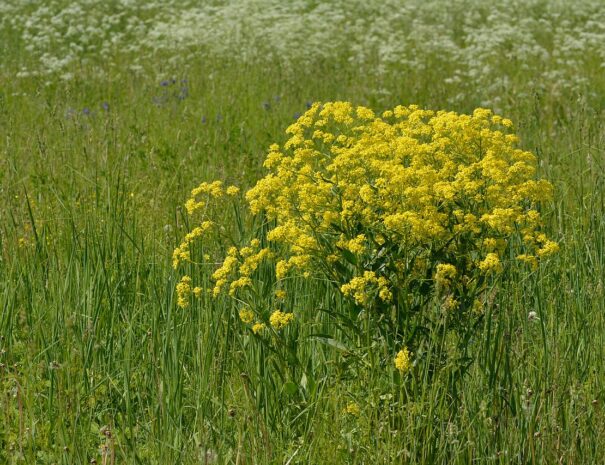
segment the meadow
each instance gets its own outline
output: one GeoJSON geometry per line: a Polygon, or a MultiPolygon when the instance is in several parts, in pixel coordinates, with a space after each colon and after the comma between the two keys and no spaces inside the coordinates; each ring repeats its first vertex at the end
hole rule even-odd
{"type": "MultiPolygon", "coordinates": [[[[51,0],[44,2],[6,0],[0,4],[0,464],[470,464],[592,464],[605,462],[605,7],[601,0],[435,0],[225,1],[51,0]],[[315,102],[346,101],[381,112],[401,104],[468,114],[480,106],[512,120],[521,147],[537,156],[537,175],[554,185],[553,199],[541,206],[545,232],[561,249],[535,270],[512,264],[464,350],[469,362],[463,379],[436,376],[416,352],[411,374],[404,379],[395,371],[390,341],[344,316],[352,304],[322,280],[291,279],[282,304],[297,316],[283,339],[287,356],[265,344],[241,320],[237,301],[205,294],[181,309],[176,290],[182,274],[173,268],[173,252],[192,227],[185,205],[194,187],[217,179],[246,191],[267,173],[263,165],[272,143],[285,144],[287,128],[315,102]]],[[[245,203],[241,200],[215,205],[215,211],[237,238],[246,236],[245,203]]],[[[224,256],[229,244],[218,241],[203,250],[213,257],[224,256]]],[[[190,273],[211,290],[212,277],[191,265],[190,273]]]]}

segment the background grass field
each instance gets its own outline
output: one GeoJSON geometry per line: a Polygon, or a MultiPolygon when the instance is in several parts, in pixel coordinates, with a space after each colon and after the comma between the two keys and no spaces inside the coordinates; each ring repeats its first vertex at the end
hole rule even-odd
{"type": "Polygon", "coordinates": [[[171,3],[82,1],[79,13],[70,2],[6,2],[0,9],[0,464],[160,463],[309,463],[588,464],[605,462],[605,289],[605,21],[605,7],[599,2],[530,1],[517,4],[474,1],[434,2],[292,2],[171,3]],[[346,100],[381,110],[403,103],[466,112],[484,105],[514,120],[523,147],[540,157],[540,173],[555,185],[555,201],[546,207],[549,235],[560,242],[561,253],[533,275],[518,271],[496,298],[472,350],[476,360],[464,382],[455,410],[444,386],[437,382],[416,387],[419,396],[408,401],[374,364],[352,364],[350,355],[365,351],[364,340],[342,339],[327,345],[309,335],[322,332],[340,335],[321,308],[339,309],[340,301],[320,283],[296,284],[287,304],[312,317],[313,323],[298,329],[296,348],[301,364],[315,375],[311,388],[299,372],[257,346],[242,328],[230,301],[204,299],[185,310],[176,308],[171,253],[187,230],[183,205],[190,189],[202,181],[218,179],[247,188],[262,176],[262,162],[269,144],[285,140],[284,130],[312,101],[346,100]],[[359,405],[359,415],[344,413],[349,402],[359,405]],[[109,13],[119,18],[108,26],[109,13]]]}

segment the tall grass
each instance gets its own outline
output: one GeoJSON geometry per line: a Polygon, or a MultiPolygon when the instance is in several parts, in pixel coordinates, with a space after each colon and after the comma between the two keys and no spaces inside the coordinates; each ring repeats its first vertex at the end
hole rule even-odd
{"type": "MultiPolygon", "coordinates": [[[[167,57],[157,55],[150,76],[121,73],[119,78],[94,79],[88,67],[74,68],[75,80],[44,85],[45,77],[16,79],[7,66],[0,78],[0,464],[163,463],[335,463],[495,463],[602,463],[605,459],[605,420],[602,381],[605,376],[605,150],[602,77],[595,76],[596,97],[573,92],[552,97],[540,92],[519,100],[513,86],[503,90],[504,113],[515,120],[524,147],[539,155],[541,174],[556,185],[555,202],[547,207],[549,235],[560,241],[561,253],[539,272],[515,271],[486,314],[483,331],[469,349],[476,359],[460,389],[458,403],[450,398],[446,379],[425,383],[429,375],[420,365],[411,382],[418,397],[406,399],[405,386],[385,375],[379,363],[388,353],[364,359],[369,340],[333,324],[328,312],[338,312],[344,303],[323,283],[292,282],[287,304],[312,317],[312,323],[287,334],[289,345],[299,364],[252,342],[252,336],[242,330],[230,301],[205,298],[185,310],[176,309],[170,254],[187,227],[182,205],[190,189],[201,181],[219,178],[246,187],[260,177],[266,148],[283,137],[284,130],[309,101],[342,99],[379,109],[412,102],[438,109],[462,90],[467,97],[448,109],[466,113],[481,103],[481,89],[473,93],[441,80],[441,69],[429,66],[404,77],[395,72],[381,76],[346,61],[319,61],[282,70],[278,63],[257,65],[209,55],[176,71],[166,71],[167,87],[156,78],[167,57]],[[344,412],[349,402],[359,405],[359,416],[344,412]]],[[[17,63],[20,48],[7,48],[7,63],[17,63]]]]}

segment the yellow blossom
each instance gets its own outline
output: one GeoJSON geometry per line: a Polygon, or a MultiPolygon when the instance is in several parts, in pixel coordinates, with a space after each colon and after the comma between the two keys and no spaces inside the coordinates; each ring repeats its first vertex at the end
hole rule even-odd
{"type": "Polygon", "coordinates": [[[387,279],[383,277],[377,277],[375,272],[371,271],[365,271],[363,275],[352,278],[349,282],[342,285],[341,288],[341,292],[345,295],[352,296],[357,304],[364,306],[368,305],[372,296],[377,291],[380,299],[386,302],[390,301],[392,298],[392,294],[389,288],[389,283],[387,279]]]}
{"type": "Polygon", "coordinates": [[[517,255],[517,259],[521,261],[530,265],[533,270],[537,269],[538,265],[538,259],[536,256],[532,255],[525,254],[517,255]]]}
{"type": "Polygon", "coordinates": [[[271,326],[277,330],[281,329],[285,327],[294,319],[294,315],[291,313],[285,313],[279,310],[275,310],[271,315],[269,319],[271,326]]]}
{"type": "Polygon", "coordinates": [[[226,194],[230,196],[234,196],[238,194],[240,191],[240,189],[236,186],[230,186],[225,190],[226,194]]]}
{"type": "Polygon", "coordinates": [[[239,311],[239,315],[240,319],[243,323],[248,324],[252,323],[253,320],[254,322],[254,314],[251,309],[247,308],[244,308],[239,311]]]}
{"type": "Polygon", "coordinates": [[[254,334],[258,334],[263,331],[266,327],[267,326],[263,323],[257,322],[252,326],[252,330],[254,334]]]}
{"type": "Polygon", "coordinates": [[[357,417],[361,414],[361,410],[358,404],[354,402],[349,402],[343,411],[347,414],[357,417]]]}
{"type": "Polygon", "coordinates": [[[181,278],[180,282],[176,285],[177,297],[177,305],[182,308],[185,308],[189,306],[189,298],[191,294],[192,288],[191,290],[191,285],[192,279],[186,275],[181,278]]]}
{"type": "Polygon", "coordinates": [[[488,253],[483,261],[479,262],[479,267],[483,272],[488,273],[495,272],[493,273],[498,273],[502,271],[502,265],[499,256],[495,253],[488,253]]]}
{"type": "MultiPolygon", "coordinates": [[[[435,292],[434,296],[449,311],[461,306],[469,292],[482,296],[486,285],[478,274],[501,273],[517,246],[524,252],[517,258],[536,268],[542,259],[558,251],[559,246],[541,233],[540,203],[552,199],[553,187],[547,180],[537,179],[537,157],[519,147],[519,138],[511,132],[512,122],[481,107],[469,114],[421,109],[418,105],[398,106],[377,116],[372,110],[345,102],[315,103],[286,130],[287,140],[283,145],[271,144],[264,165],[267,172],[244,196],[251,213],[265,219],[263,236],[229,250],[212,273],[214,297],[227,293],[238,300],[245,296],[259,278],[268,283],[259,271],[267,261],[272,267],[280,288],[284,279],[320,278],[329,280],[359,306],[387,311],[420,292],[435,292]]],[[[239,195],[237,187],[206,181],[193,189],[186,205],[193,227],[173,253],[173,266],[192,261],[193,241],[210,239],[209,230],[222,236],[226,229],[214,227],[208,216],[221,209],[226,196],[239,195]]],[[[179,303],[186,305],[190,293],[199,294],[184,280],[178,286],[179,303]]],[[[292,314],[273,314],[270,325],[282,327],[290,322],[292,314]]],[[[261,332],[263,323],[253,325],[261,332]]],[[[276,292],[276,300],[285,298],[276,292]]]]}
{"type": "Polygon", "coordinates": [[[559,246],[556,242],[548,240],[546,240],[543,244],[541,248],[537,251],[537,255],[542,258],[553,254],[559,251],[559,246]]]}
{"type": "Polygon", "coordinates": [[[411,355],[407,347],[405,347],[399,351],[396,356],[394,360],[395,367],[403,374],[407,373],[411,367],[411,355]]]}
{"type": "Polygon", "coordinates": [[[279,289],[275,291],[275,297],[280,300],[281,300],[285,299],[286,295],[286,291],[281,289],[279,289]]]}
{"type": "Polygon", "coordinates": [[[346,245],[346,248],[351,252],[355,254],[362,254],[365,250],[365,244],[366,238],[364,234],[360,234],[353,239],[349,240],[346,245]]]}
{"type": "Polygon", "coordinates": [[[451,264],[437,264],[437,270],[435,276],[435,280],[439,286],[445,287],[449,286],[456,277],[457,273],[456,267],[451,264]]]}

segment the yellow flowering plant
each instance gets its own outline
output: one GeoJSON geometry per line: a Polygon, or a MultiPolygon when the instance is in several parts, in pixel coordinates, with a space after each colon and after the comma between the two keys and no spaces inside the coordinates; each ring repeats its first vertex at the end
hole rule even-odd
{"type": "MultiPolygon", "coordinates": [[[[466,344],[482,315],[490,291],[514,259],[535,268],[559,247],[541,232],[542,220],[540,204],[552,198],[552,185],[536,176],[536,156],[520,148],[511,121],[480,108],[469,115],[422,109],[414,105],[397,107],[378,116],[370,109],[345,102],[316,103],[287,129],[288,139],[283,146],[272,144],[264,164],[268,172],[244,195],[252,215],[263,219],[262,233],[242,247],[232,246],[212,276],[214,297],[224,294],[248,304],[243,321],[259,336],[270,327],[274,332],[286,327],[295,316],[288,313],[269,312],[270,304],[261,290],[270,287],[268,295],[284,295],[283,284],[290,279],[315,278],[332,284],[349,303],[353,317],[363,315],[393,350],[402,344],[416,352],[427,332],[454,330],[466,344]],[[264,267],[270,270],[260,279],[259,270],[264,267]]],[[[204,211],[209,201],[240,195],[236,187],[224,188],[220,182],[206,183],[194,190],[186,206],[192,216],[204,211]]],[[[197,225],[174,252],[174,267],[189,259],[189,244],[217,226],[214,220],[202,214],[197,225]]],[[[188,301],[194,285],[186,278],[178,286],[179,305],[188,301]]],[[[399,371],[410,363],[398,352],[399,371]]]]}

